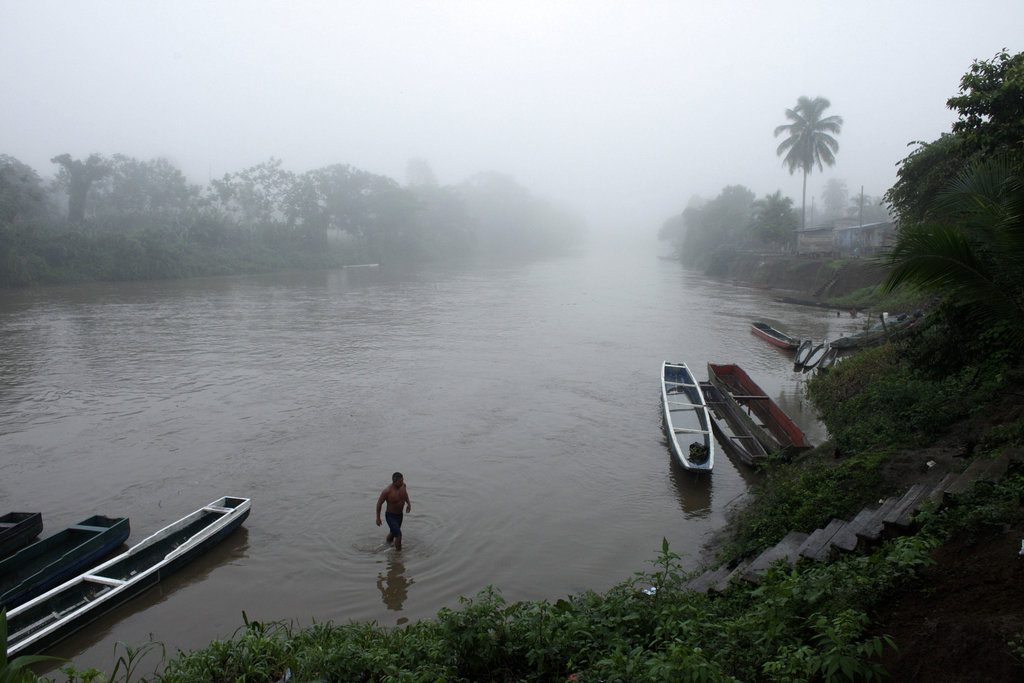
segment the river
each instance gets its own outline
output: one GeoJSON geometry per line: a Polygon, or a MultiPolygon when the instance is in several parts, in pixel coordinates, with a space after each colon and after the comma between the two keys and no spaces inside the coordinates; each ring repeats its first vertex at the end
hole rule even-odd
{"type": "Polygon", "coordinates": [[[243,619],[322,621],[373,620],[388,626],[428,617],[491,584],[509,599],[553,599],[588,589],[602,590],[649,567],[665,537],[689,568],[697,566],[701,546],[742,498],[754,475],[720,454],[710,477],[692,476],[673,463],[660,428],[660,363],[684,360],[703,378],[707,362],[739,362],[818,443],[824,436],[802,394],[806,376],[793,372],[787,356],[749,333],[751,319],[773,320],[795,334],[834,337],[858,323],[825,311],[776,303],[768,293],[712,281],[651,250],[605,250],[536,262],[411,269],[367,268],[141,283],[101,284],[0,292],[0,509],[43,511],[47,535],[94,514],[130,517],[133,542],[222,495],[251,497],[253,510],[243,529],[182,571],[54,648],[52,654],[109,671],[117,640],[137,645],[154,638],[173,652],[230,635],[243,619]],[[404,472],[413,504],[401,554],[389,549],[374,522],[375,499],[396,469],[404,472]]]}

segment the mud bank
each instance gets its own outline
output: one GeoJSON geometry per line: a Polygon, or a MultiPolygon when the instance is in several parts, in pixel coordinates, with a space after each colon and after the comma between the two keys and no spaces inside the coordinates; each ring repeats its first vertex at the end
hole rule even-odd
{"type": "Polygon", "coordinates": [[[785,255],[774,255],[738,253],[727,257],[715,259],[706,271],[707,275],[740,284],[770,290],[778,290],[780,294],[819,302],[823,302],[850,294],[859,290],[877,285],[884,279],[885,270],[873,262],[865,259],[847,260],[836,260],[801,258],[785,255]]]}

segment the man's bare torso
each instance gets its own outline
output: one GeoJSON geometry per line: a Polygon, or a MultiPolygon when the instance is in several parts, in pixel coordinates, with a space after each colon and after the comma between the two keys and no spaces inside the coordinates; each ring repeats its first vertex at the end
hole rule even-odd
{"type": "Polygon", "coordinates": [[[393,484],[388,486],[382,491],[381,496],[385,498],[386,502],[386,512],[394,514],[402,514],[403,510],[403,505],[407,499],[407,493],[404,485],[400,488],[396,488],[393,484]]]}

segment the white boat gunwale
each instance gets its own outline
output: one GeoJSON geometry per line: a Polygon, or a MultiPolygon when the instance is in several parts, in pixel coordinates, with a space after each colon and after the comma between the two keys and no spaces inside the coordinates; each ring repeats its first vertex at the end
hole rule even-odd
{"type": "Polygon", "coordinates": [[[8,657],[13,656],[22,650],[104,603],[163,568],[184,553],[188,552],[247,512],[251,506],[251,499],[233,496],[226,496],[213,501],[210,505],[202,507],[149,535],[126,551],[83,573],[16,607],[7,614],[9,628],[12,619],[67,590],[77,585],[89,582],[110,587],[85,603],[64,614],[60,614],[48,625],[19,640],[18,636],[38,625],[43,619],[37,621],[16,632],[8,632],[8,657]],[[222,516],[192,536],[185,542],[166,553],[163,558],[144,570],[133,575],[127,580],[114,579],[100,575],[106,569],[144,551],[160,540],[198,520],[202,515],[209,512],[214,512],[222,516]],[[241,502],[234,508],[215,505],[230,498],[241,502]],[[207,510],[207,507],[219,507],[227,512],[207,510]]]}
{"type": "Polygon", "coordinates": [[[713,469],[715,444],[711,433],[712,425],[711,418],[703,392],[693,373],[685,363],[674,363],[666,361],[662,364],[662,388],[663,416],[671,449],[677,461],[687,470],[699,472],[708,472],[713,469]],[[690,460],[676,437],[677,434],[698,434],[704,436],[704,444],[708,451],[708,458],[699,464],[690,460]],[[693,429],[677,427],[673,424],[672,413],[692,412],[696,415],[697,423],[705,429],[693,429]],[[669,397],[668,387],[682,387],[690,390],[696,394],[701,404],[692,403],[693,396],[687,396],[691,402],[672,401],[669,397]],[[666,372],[668,368],[684,370],[692,382],[681,382],[667,379],[666,372]]]}

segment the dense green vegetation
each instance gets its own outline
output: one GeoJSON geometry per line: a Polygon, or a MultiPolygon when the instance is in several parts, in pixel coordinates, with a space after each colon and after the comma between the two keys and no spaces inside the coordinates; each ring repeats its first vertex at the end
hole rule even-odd
{"type": "Polygon", "coordinates": [[[118,154],[108,158],[93,154],[83,162],[62,154],[53,160],[60,168],[53,182],[44,182],[34,169],[9,156],[0,155],[0,286],[90,281],[174,278],[295,268],[316,268],[363,262],[418,262],[483,255],[525,257],[564,252],[582,239],[583,221],[565,209],[535,196],[508,176],[483,172],[456,186],[440,187],[423,161],[412,166],[409,185],[403,187],[394,180],[340,164],[301,173],[290,172],[276,159],[212,180],[206,189],[189,183],[183,173],[164,159],[145,161],[118,154]]]}

